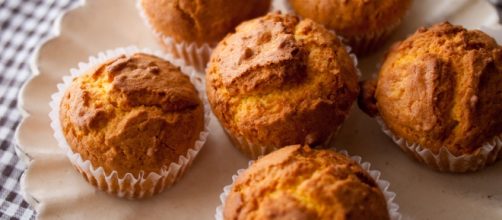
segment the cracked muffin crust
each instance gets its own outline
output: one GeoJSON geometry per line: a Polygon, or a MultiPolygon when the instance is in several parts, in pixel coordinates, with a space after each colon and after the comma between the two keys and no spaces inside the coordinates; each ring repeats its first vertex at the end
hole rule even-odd
{"type": "Polygon", "coordinates": [[[173,162],[177,162],[181,155],[185,155],[188,149],[192,148],[204,126],[204,114],[203,105],[188,77],[181,73],[180,69],[169,62],[157,57],[141,53],[137,53],[128,57],[122,56],[104,63],[88,73],[74,79],[69,89],[65,92],[60,105],[60,119],[64,135],[69,145],[73,151],[80,154],[84,160],[89,160],[96,167],[102,167],[107,174],[116,170],[120,178],[127,173],[131,173],[136,176],[143,172],[147,174],[151,172],[158,172],[173,162]]]}
{"type": "Polygon", "coordinates": [[[141,0],[141,5],[150,22],[156,31],[173,38],[178,42],[216,43],[235,28],[241,22],[264,14],[270,9],[270,0],[247,0],[243,1],[225,0],[141,0]]]}
{"type": "Polygon", "coordinates": [[[401,22],[406,13],[411,6],[412,0],[289,0],[292,7],[297,14],[305,18],[309,18],[324,25],[328,28],[336,31],[336,33],[344,37],[347,42],[354,50],[358,55],[362,55],[379,46],[401,22]]]}
{"type": "Polygon", "coordinates": [[[500,114],[502,110],[502,49],[494,39],[480,31],[469,31],[460,26],[455,26],[448,23],[441,23],[428,28],[421,28],[416,33],[405,40],[396,44],[388,53],[379,73],[378,80],[366,82],[359,100],[360,106],[370,115],[379,115],[389,129],[396,135],[403,138],[411,143],[417,143],[437,154],[443,146],[455,156],[474,153],[486,142],[495,136],[502,133],[502,118],[500,114]]]}
{"type": "Polygon", "coordinates": [[[305,146],[295,145],[282,148],[267,155],[258,160],[239,176],[234,183],[223,208],[224,220],[250,220],[254,219],[269,220],[273,219],[322,220],[340,220],[345,219],[349,220],[366,219],[390,219],[386,203],[386,199],[374,180],[358,164],[347,157],[332,150],[315,150],[305,146]]]}
{"type": "Polygon", "coordinates": [[[345,118],[358,94],[357,71],[351,58],[343,45],[334,34],[311,20],[299,20],[296,16],[271,13],[265,16],[245,22],[238,26],[235,33],[229,35],[221,41],[213,52],[206,74],[206,90],[213,111],[236,145],[252,157],[259,156],[249,151],[261,151],[257,154],[264,154],[281,147],[293,144],[301,144],[320,145],[329,139],[345,118]],[[243,145],[253,149],[247,151],[243,145]]]}

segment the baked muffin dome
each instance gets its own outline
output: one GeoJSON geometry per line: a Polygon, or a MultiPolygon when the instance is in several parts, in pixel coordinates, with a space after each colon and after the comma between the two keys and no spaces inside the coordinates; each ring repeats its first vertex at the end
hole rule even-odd
{"type": "Polygon", "coordinates": [[[411,143],[416,143],[437,154],[444,147],[455,156],[477,153],[483,143],[502,133],[502,101],[502,49],[494,39],[480,31],[470,31],[459,26],[455,26],[448,23],[443,23],[427,28],[421,28],[416,33],[405,40],[396,44],[388,53],[380,70],[377,82],[370,83],[363,87],[365,91],[361,99],[361,104],[371,116],[378,114],[390,130],[396,135],[411,143]]]}
{"type": "Polygon", "coordinates": [[[116,171],[120,177],[130,173],[136,176],[143,172],[147,174],[151,172],[158,172],[172,162],[177,162],[181,155],[185,155],[188,149],[192,148],[204,126],[204,114],[203,105],[188,77],[181,73],[180,69],[167,61],[154,56],[138,53],[127,57],[122,56],[104,63],[88,73],[74,79],[69,89],[65,92],[60,105],[60,119],[63,133],[73,152],[80,154],[84,160],[88,160],[96,167],[102,167],[107,174],[116,171]]]}
{"type": "Polygon", "coordinates": [[[357,54],[361,54],[380,45],[385,38],[400,24],[402,19],[411,5],[412,0],[352,0],[348,1],[336,0],[289,0],[292,7],[297,14],[305,18],[309,18],[324,25],[328,28],[336,31],[336,33],[344,37],[357,54]]]}
{"type": "Polygon", "coordinates": [[[187,0],[141,0],[140,4],[154,29],[162,34],[172,37],[176,42],[216,43],[235,28],[241,22],[264,14],[270,9],[270,0],[247,0],[243,1],[225,0],[203,0],[199,1],[187,0]]]}
{"type": "Polygon", "coordinates": [[[245,22],[238,26],[235,33],[227,36],[216,47],[212,55],[206,73],[206,88],[208,97],[214,113],[239,148],[253,157],[259,156],[251,148],[260,149],[258,154],[264,154],[281,147],[293,144],[304,144],[317,145],[325,143],[343,121],[349,112],[350,108],[358,93],[357,74],[352,60],[344,46],[333,33],[311,20],[299,20],[296,16],[271,13],[265,16],[245,22]],[[247,150],[241,146],[246,145],[247,150]]]}
{"type": "Polygon", "coordinates": [[[386,199],[374,180],[355,162],[343,155],[331,150],[313,150],[306,146],[295,145],[282,148],[259,159],[237,178],[229,193],[223,208],[224,220],[232,220],[259,219],[263,220],[276,219],[317,219],[321,220],[346,219],[350,220],[363,219],[389,219],[389,214],[386,203],[386,199]]]}

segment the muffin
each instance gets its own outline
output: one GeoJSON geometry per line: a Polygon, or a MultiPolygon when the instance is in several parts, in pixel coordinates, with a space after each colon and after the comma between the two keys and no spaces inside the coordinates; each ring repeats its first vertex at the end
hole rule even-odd
{"type": "Polygon", "coordinates": [[[234,30],[237,25],[243,21],[266,14],[270,7],[270,0],[256,0],[244,1],[222,0],[204,0],[200,1],[184,0],[139,0],[138,5],[142,14],[146,21],[169,51],[175,55],[184,59],[189,64],[193,65],[202,70],[207,62],[212,47],[228,33],[234,30]]]}
{"type": "Polygon", "coordinates": [[[154,195],[174,183],[183,173],[200,149],[206,136],[204,106],[197,91],[187,75],[181,72],[180,68],[159,57],[143,53],[135,53],[111,58],[100,57],[102,61],[81,70],[81,74],[75,74],[73,79],[67,79],[65,84],[59,85],[60,91],[53,98],[52,118],[57,138],[67,152],[75,166],[89,182],[104,191],[121,197],[138,198],[154,195]]]}
{"type": "Polygon", "coordinates": [[[225,37],[215,48],[206,72],[206,90],[212,109],[236,147],[252,158],[265,154],[283,146],[295,144],[324,145],[329,142],[334,133],[343,122],[358,94],[358,75],[353,60],[337,37],[322,26],[308,19],[301,20],[294,16],[271,13],[265,16],[242,23],[236,28],[236,32],[225,37]]]}
{"type": "Polygon", "coordinates": [[[470,31],[460,26],[455,26],[448,23],[441,23],[428,28],[422,28],[405,40],[394,45],[386,56],[378,76],[378,80],[370,81],[364,83],[359,102],[362,109],[371,116],[378,116],[391,134],[401,147],[420,161],[436,169],[443,171],[461,172],[478,170],[495,161],[502,144],[500,137],[502,133],[502,101],[502,49],[494,39],[478,30],[470,31]]]}
{"type": "Polygon", "coordinates": [[[282,148],[259,159],[246,170],[239,175],[231,187],[222,208],[222,219],[229,220],[259,219],[263,220],[276,219],[317,219],[321,220],[344,219],[350,220],[363,219],[391,219],[386,199],[375,180],[358,164],[347,157],[332,150],[315,150],[305,146],[295,145],[282,148]]]}
{"type": "Polygon", "coordinates": [[[412,0],[353,0],[349,1],[337,0],[289,0],[290,5],[297,14],[305,18],[309,18],[324,25],[328,28],[334,30],[343,37],[347,44],[351,46],[357,55],[364,55],[376,49],[381,46],[391,33],[398,27],[411,5],[412,0]]]}

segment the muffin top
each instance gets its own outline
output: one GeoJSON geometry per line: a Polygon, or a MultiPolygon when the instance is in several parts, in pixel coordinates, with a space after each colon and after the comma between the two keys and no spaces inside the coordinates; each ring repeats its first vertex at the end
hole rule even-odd
{"type": "Polygon", "coordinates": [[[234,133],[250,138],[263,145],[282,146],[293,144],[321,144],[343,121],[358,93],[357,76],[353,61],[342,44],[335,35],[311,20],[299,20],[296,16],[271,13],[265,16],[245,22],[238,26],[235,33],[227,36],[219,43],[212,54],[206,75],[207,93],[215,114],[226,129],[234,133]]]}
{"type": "Polygon", "coordinates": [[[109,61],[74,79],[70,87],[65,93],[60,105],[60,117],[64,134],[68,143],[73,151],[80,154],[84,160],[90,160],[95,167],[103,167],[107,174],[115,170],[121,176],[128,172],[136,175],[143,171],[147,174],[151,171],[156,172],[173,162],[177,162],[180,155],[185,155],[188,149],[193,147],[203,128],[204,121],[203,106],[197,92],[187,76],[181,73],[180,69],[167,61],[154,56],[139,53],[129,56],[121,56],[109,61]]]}
{"type": "Polygon", "coordinates": [[[308,18],[325,25],[326,27],[337,31],[337,33],[345,37],[359,36],[370,33],[378,33],[387,28],[394,26],[399,23],[411,5],[412,0],[289,0],[292,7],[298,15],[308,18]]]}
{"type": "Polygon", "coordinates": [[[443,23],[427,28],[422,28],[407,39],[394,45],[388,53],[379,73],[378,82],[369,83],[363,89],[367,95],[361,100],[363,105],[370,114],[379,114],[390,129],[397,135],[412,143],[416,143],[437,153],[443,145],[455,155],[471,153],[495,135],[502,133],[502,100],[502,48],[490,37],[480,31],[469,31],[459,26],[455,26],[448,23],[443,23]],[[374,96],[372,94],[376,88],[374,96]]]}
{"type": "Polygon", "coordinates": [[[240,22],[265,14],[270,9],[270,0],[246,0],[244,1],[226,0],[141,0],[140,4],[148,18],[150,23],[157,32],[172,37],[175,41],[180,42],[215,43],[225,36],[225,35],[233,30],[240,22]]]}
{"type": "Polygon", "coordinates": [[[227,198],[223,212],[225,220],[261,219],[266,220],[273,219],[322,220],[345,219],[349,220],[364,219],[390,219],[384,195],[375,182],[358,164],[345,156],[331,150],[314,150],[306,146],[295,145],[282,148],[269,154],[258,160],[237,178],[227,198]]]}

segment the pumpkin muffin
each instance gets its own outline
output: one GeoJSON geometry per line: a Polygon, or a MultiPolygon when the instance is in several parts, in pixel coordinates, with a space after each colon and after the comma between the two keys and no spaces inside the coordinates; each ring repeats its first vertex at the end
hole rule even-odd
{"type": "Polygon", "coordinates": [[[156,179],[165,179],[161,182],[169,182],[172,177],[164,176],[172,163],[177,164],[181,156],[185,156],[195,145],[204,126],[204,107],[194,87],[187,76],[182,73],[179,68],[169,62],[158,57],[141,53],[137,53],[129,56],[124,55],[110,60],[75,78],[64,93],[60,105],[59,117],[63,134],[72,152],[76,153],[85,161],[89,161],[94,168],[103,168],[103,178],[94,175],[77,165],[76,166],[89,182],[110,193],[131,198],[137,198],[155,194],[166,188],[149,179],[142,184],[126,181],[121,186],[118,180],[147,178],[152,172],[156,179]],[[111,181],[105,181],[104,175],[111,177],[111,181]],[[127,191],[122,193],[123,187],[127,191]]]}
{"type": "Polygon", "coordinates": [[[225,37],[214,50],[206,74],[206,90],[212,109],[236,147],[253,158],[270,152],[283,146],[294,144],[322,145],[328,142],[346,117],[358,93],[357,72],[353,60],[335,34],[309,19],[301,20],[295,16],[272,13],[265,16],[243,23],[237,27],[236,32],[225,37]]]}
{"type": "Polygon", "coordinates": [[[209,56],[210,51],[207,51],[224,37],[227,33],[232,32],[237,25],[243,21],[263,15],[270,9],[270,0],[248,0],[244,1],[224,0],[200,0],[196,1],[190,0],[140,0],[139,5],[141,11],[149,24],[168,50],[177,56],[183,58],[190,64],[200,64],[196,62],[201,62],[205,65],[209,56]],[[205,60],[196,60],[201,57],[205,60]]]}
{"type": "Polygon", "coordinates": [[[358,164],[347,157],[332,150],[315,150],[305,146],[295,145],[282,148],[259,159],[246,170],[238,176],[229,192],[223,207],[223,220],[247,220],[258,219],[262,220],[281,219],[302,219],[330,220],[389,219],[389,212],[384,195],[372,177],[358,164]]]}
{"type": "Polygon", "coordinates": [[[394,45],[387,54],[379,73],[378,80],[365,82],[359,102],[362,109],[372,116],[378,116],[392,134],[403,140],[399,142],[403,149],[413,155],[419,160],[439,170],[456,172],[475,171],[496,160],[501,146],[501,140],[492,142],[493,138],[502,134],[502,101],[502,49],[494,39],[478,30],[470,31],[460,26],[455,26],[448,23],[441,23],[428,28],[422,28],[407,39],[394,45]]]}
{"type": "Polygon", "coordinates": [[[348,1],[344,0],[289,0],[291,6],[297,14],[305,18],[309,18],[324,25],[328,28],[334,30],[345,39],[347,44],[351,46],[357,55],[363,55],[375,49],[382,44],[401,22],[412,4],[412,0],[352,0],[348,1]]]}

